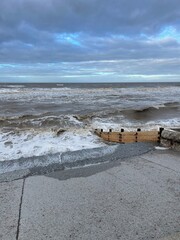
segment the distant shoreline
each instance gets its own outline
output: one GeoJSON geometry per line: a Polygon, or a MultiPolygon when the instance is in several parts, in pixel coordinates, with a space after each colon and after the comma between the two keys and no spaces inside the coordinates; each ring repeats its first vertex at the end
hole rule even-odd
{"type": "Polygon", "coordinates": [[[71,88],[109,88],[113,87],[120,88],[139,87],[139,86],[144,87],[151,87],[170,86],[180,86],[180,82],[121,82],[117,83],[117,82],[112,83],[112,82],[97,83],[91,82],[93,83],[87,82],[72,82],[74,83],[66,82],[53,82],[49,83],[41,82],[32,83],[28,82],[0,82],[0,87],[10,88],[14,86],[20,86],[30,88],[62,88],[66,87],[71,88]]]}

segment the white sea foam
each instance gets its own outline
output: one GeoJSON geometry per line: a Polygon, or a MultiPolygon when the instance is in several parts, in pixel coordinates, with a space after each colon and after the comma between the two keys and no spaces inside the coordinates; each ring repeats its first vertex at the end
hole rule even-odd
{"type": "Polygon", "coordinates": [[[12,88],[22,88],[26,86],[22,85],[8,85],[5,87],[12,88]]]}
{"type": "Polygon", "coordinates": [[[162,119],[154,121],[151,121],[147,122],[147,125],[151,126],[164,127],[170,128],[171,126],[171,128],[175,127],[175,128],[180,126],[180,118],[174,118],[172,119],[162,119]]]}
{"type": "Polygon", "coordinates": [[[153,121],[149,121],[145,122],[141,121],[133,121],[129,120],[122,116],[120,120],[119,119],[119,123],[113,122],[113,119],[101,119],[96,118],[92,123],[92,128],[95,129],[102,129],[105,131],[109,131],[107,130],[111,129],[114,131],[120,131],[121,128],[123,128],[127,131],[137,130],[135,129],[140,128],[141,128],[145,130],[156,130],[162,127],[166,128],[165,127],[169,128],[178,127],[180,126],[180,118],[168,119],[164,119],[153,121]]]}
{"type": "Polygon", "coordinates": [[[174,87],[170,87],[156,88],[158,89],[152,88],[136,88],[107,88],[87,89],[73,88],[75,89],[65,87],[61,88],[32,88],[20,87],[18,86],[14,88],[0,88],[0,93],[7,93],[1,95],[0,99],[8,99],[10,100],[17,99],[20,101],[35,101],[40,100],[44,101],[45,100],[50,99],[58,103],[61,97],[63,101],[67,102],[72,101],[81,102],[82,100],[86,102],[99,103],[103,103],[107,101],[107,97],[111,101],[120,103],[122,102],[118,100],[123,98],[124,100],[122,103],[132,103],[133,101],[140,102],[143,100],[143,103],[147,98],[147,102],[151,103],[156,106],[156,104],[162,104],[168,101],[176,100],[176,98],[180,93],[180,88],[174,87]]]}
{"type": "Polygon", "coordinates": [[[57,136],[54,132],[48,131],[50,132],[23,131],[18,133],[11,132],[7,133],[0,133],[0,161],[16,159],[23,157],[39,156],[49,154],[53,154],[58,152],[73,151],[88,148],[92,148],[106,145],[96,136],[89,131],[87,130],[75,130],[70,132],[70,131],[66,132],[59,136],[57,136]]]}
{"type": "Polygon", "coordinates": [[[158,105],[154,105],[153,108],[158,109],[166,107],[165,106],[165,104],[160,104],[158,105]]]}
{"type": "Polygon", "coordinates": [[[157,150],[164,150],[162,151],[166,150],[169,150],[171,148],[157,146],[154,148],[157,150]]]}

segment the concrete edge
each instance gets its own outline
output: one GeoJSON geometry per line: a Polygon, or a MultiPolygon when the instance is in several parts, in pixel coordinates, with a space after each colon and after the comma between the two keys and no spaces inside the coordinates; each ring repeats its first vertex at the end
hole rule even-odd
{"type": "Polygon", "coordinates": [[[53,172],[59,170],[63,170],[66,168],[70,168],[79,167],[92,164],[115,161],[121,159],[130,158],[136,156],[141,155],[150,151],[154,149],[154,145],[151,143],[132,143],[128,144],[123,144],[115,145],[104,147],[89,149],[85,149],[71,152],[59,153],[51,155],[39,156],[41,157],[22,158],[15,160],[0,162],[0,182],[10,181],[19,179],[34,175],[39,175],[48,173],[53,172]]]}

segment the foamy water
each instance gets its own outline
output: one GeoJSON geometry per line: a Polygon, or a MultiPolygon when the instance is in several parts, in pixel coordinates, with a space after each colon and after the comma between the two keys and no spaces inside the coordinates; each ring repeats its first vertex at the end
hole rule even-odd
{"type": "Polygon", "coordinates": [[[0,161],[16,159],[23,157],[39,156],[49,154],[53,154],[59,152],[73,151],[82,149],[86,149],[104,146],[106,145],[96,136],[89,131],[82,130],[76,131],[78,130],[72,130],[67,132],[63,133],[59,136],[54,132],[50,131],[41,132],[37,131],[30,131],[14,132],[0,133],[0,161]]]}

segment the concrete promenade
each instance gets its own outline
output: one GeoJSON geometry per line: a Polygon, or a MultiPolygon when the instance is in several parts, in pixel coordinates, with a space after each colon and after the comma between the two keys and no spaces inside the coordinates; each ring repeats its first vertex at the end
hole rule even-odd
{"type": "Polygon", "coordinates": [[[39,176],[32,176],[17,180],[0,183],[0,240],[66,240],[72,239],[79,240],[114,240],[118,239],[123,240],[180,240],[180,154],[169,150],[162,151],[156,150],[139,156],[118,160],[114,162],[100,164],[86,167],[60,171],[39,176]]]}

